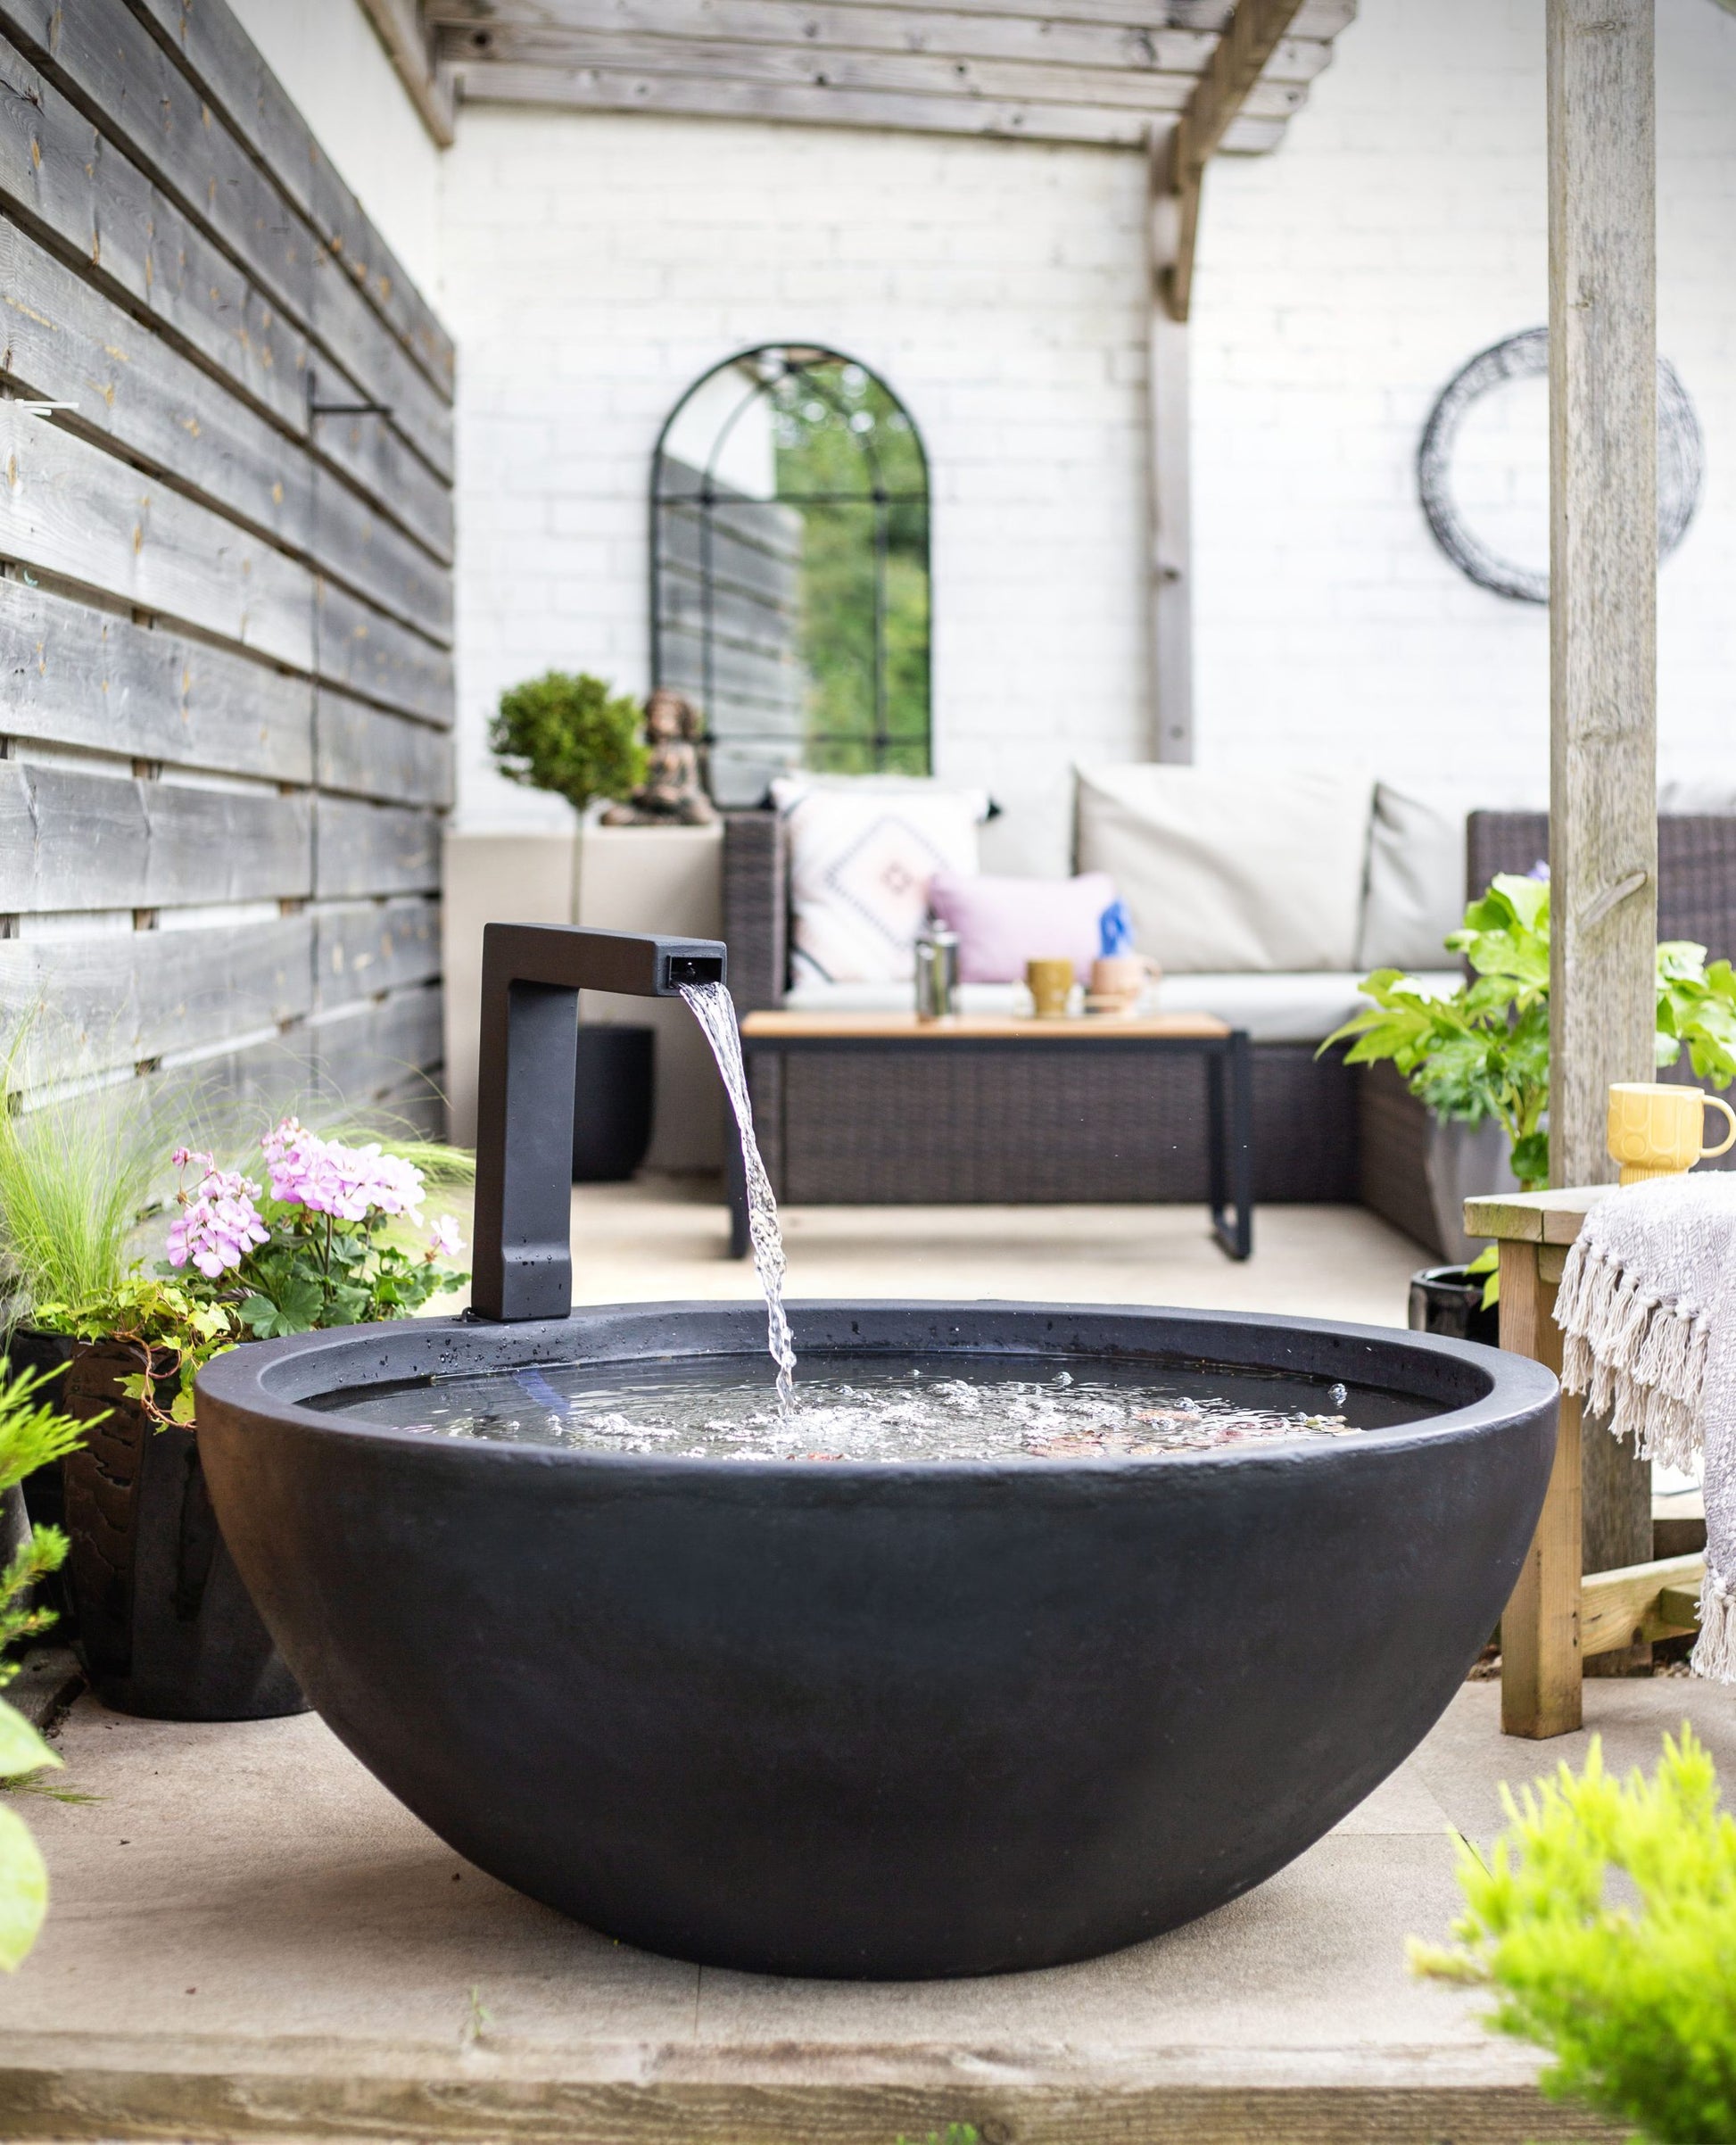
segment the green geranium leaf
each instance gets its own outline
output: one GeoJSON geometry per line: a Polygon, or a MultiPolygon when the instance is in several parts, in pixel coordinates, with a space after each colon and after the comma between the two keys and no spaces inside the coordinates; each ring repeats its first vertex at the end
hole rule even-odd
{"type": "Polygon", "coordinates": [[[45,1917],[48,1896],[48,1873],[41,1854],[26,1825],[13,1810],[0,1804],[0,1970],[13,1972],[29,1953],[45,1917]]]}
{"type": "Polygon", "coordinates": [[[63,1761],[17,1709],[0,1700],[0,1779],[12,1779],[47,1766],[59,1768],[63,1761]]]}

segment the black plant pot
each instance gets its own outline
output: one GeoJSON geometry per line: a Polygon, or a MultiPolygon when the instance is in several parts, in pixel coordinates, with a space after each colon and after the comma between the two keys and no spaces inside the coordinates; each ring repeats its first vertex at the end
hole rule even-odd
{"type": "Polygon", "coordinates": [[[258,1614],[224,1544],[205,1479],[197,1437],[192,1429],[155,1427],[119,1383],[140,1368],[136,1352],[108,1344],[79,1344],[65,1373],[62,1404],[69,1414],[92,1422],[85,1445],[63,1462],[65,1522],[71,1546],[63,1573],[71,1602],[73,1635],[91,1685],[104,1704],[128,1714],[177,1721],[269,1718],[305,1711],[309,1706],[258,1614]]]}
{"type": "Polygon", "coordinates": [[[582,1023],[578,1028],[572,1177],[574,1182],[622,1181],[631,1178],[643,1161],[652,1132],[656,1031],[649,1026],[582,1023]]]}
{"type": "Polygon", "coordinates": [[[793,1304],[801,1357],[958,1354],[1241,1366],[1374,1387],[1409,1399],[1420,1419],[1355,1435],[1141,1461],[794,1462],[621,1453],[434,1437],[309,1404],[343,1389],[515,1370],[730,1356],[765,1368],[759,1306],[658,1303],[515,1324],[424,1320],[252,1345],[216,1360],[198,1379],[202,1441],[223,1528],[262,1612],[329,1727],[437,1834],[501,1880],[613,1935],[681,1959],[768,1972],[898,1979],[1059,1965],[1151,1936],[1237,1897],[1318,1840],[1411,1752],[1453,1696],[1513,1586],[1539,1511],[1555,1443],[1556,1380],[1532,1361],[1422,1335],[1228,1314],[1014,1304],[793,1304]]]}
{"type": "MultiPolygon", "coordinates": [[[[76,1345],[71,1336],[18,1327],[6,1337],[5,1352],[12,1373],[31,1371],[48,1374],[46,1382],[38,1390],[37,1399],[59,1406],[63,1404],[64,1373],[76,1345]]],[[[60,1463],[54,1463],[26,1476],[21,1486],[30,1522],[37,1525],[64,1525],[63,1475],[60,1463]]],[[[51,1595],[60,1584],[56,1578],[45,1584],[51,1595]]],[[[63,1629],[56,1628],[55,1639],[65,1636],[63,1629]]],[[[62,1603],[53,1603],[65,1614],[62,1603]]]]}
{"type": "Polygon", "coordinates": [[[1412,1275],[1409,1287],[1408,1323],[1410,1329],[1494,1346],[1499,1345],[1499,1314],[1497,1307],[1484,1308],[1484,1277],[1470,1275],[1465,1266],[1455,1265],[1422,1270],[1412,1275]]]}

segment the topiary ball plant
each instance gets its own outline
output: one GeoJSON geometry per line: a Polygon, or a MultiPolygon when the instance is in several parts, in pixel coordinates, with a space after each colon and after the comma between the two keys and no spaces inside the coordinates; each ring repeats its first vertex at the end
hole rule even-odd
{"type": "Polygon", "coordinates": [[[587,674],[574,675],[553,670],[503,692],[490,726],[489,741],[501,772],[511,781],[558,793],[581,811],[594,799],[624,799],[644,781],[648,752],[641,740],[641,713],[637,701],[626,695],[615,696],[607,682],[587,674]]]}

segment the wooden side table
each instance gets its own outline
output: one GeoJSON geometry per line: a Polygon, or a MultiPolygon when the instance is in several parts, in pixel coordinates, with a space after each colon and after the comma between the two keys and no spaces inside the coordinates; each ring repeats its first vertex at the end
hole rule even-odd
{"type": "MultiPolygon", "coordinates": [[[[1228,1257],[1240,1261],[1251,1255],[1252,1225],[1252,1061],[1249,1035],[1207,1014],[1184,1014],[1048,1019],[965,1015],[922,1022],[913,1013],[837,1015],[781,1009],[752,1012],[740,1022],[744,1056],[848,1054],[883,1062],[889,1079],[897,1063],[941,1053],[958,1065],[1009,1052],[1057,1064],[1056,1102],[1067,1100],[1068,1074],[1078,1072],[1089,1085],[1091,1060],[1121,1053],[1150,1060],[1187,1056],[1206,1061],[1208,1114],[1208,1197],[1215,1238],[1228,1257]]],[[[745,1191],[732,1144],[729,1188],[732,1213],[732,1252],[739,1257],[748,1250],[745,1191]]],[[[1011,1140],[1044,1136],[1042,1124],[993,1127],[994,1136],[1011,1140]]],[[[959,1196],[936,1181],[938,1200],[959,1196]]],[[[1104,1136],[1112,1140],[1116,1128],[1109,1123],[1104,1136]]]]}
{"type": "MultiPolygon", "coordinates": [[[[1582,1725],[1582,1669],[1585,1658],[1696,1628],[1696,1594],[1706,1568],[1703,1553],[1676,1557],[1582,1576],[1582,1401],[1563,1394],[1553,1467],[1537,1531],[1501,1622],[1501,1707],[1503,1733],[1540,1739],[1574,1731],[1582,1725]]],[[[1563,1337],[1552,1316],[1566,1256],[1591,1207],[1616,1188],[1600,1186],[1467,1200],[1465,1210],[1467,1233],[1499,1243],[1500,1346],[1561,1371],[1563,1337]]]]}

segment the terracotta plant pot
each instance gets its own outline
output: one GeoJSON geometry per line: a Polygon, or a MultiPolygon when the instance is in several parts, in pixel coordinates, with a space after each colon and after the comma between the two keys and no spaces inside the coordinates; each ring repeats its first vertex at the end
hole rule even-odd
{"type": "Polygon", "coordinates": [[[309,1710],[298,1685],[272,1643],[224,1545],[208,1492],[194,1430],[155,1426],[120,1385],[140,1369],[137,1351],[115,1343],[79,1343],[67,1367],[62,1404],[73,1418],[88,1420],[110,1412],[64,1463],[65,1525],[72,1545],[64,1574],[72,1605],[75,1642],[96,1696],[116,1710],[153,1718],[205,1720],[273,1718],[309,1710]]]}

